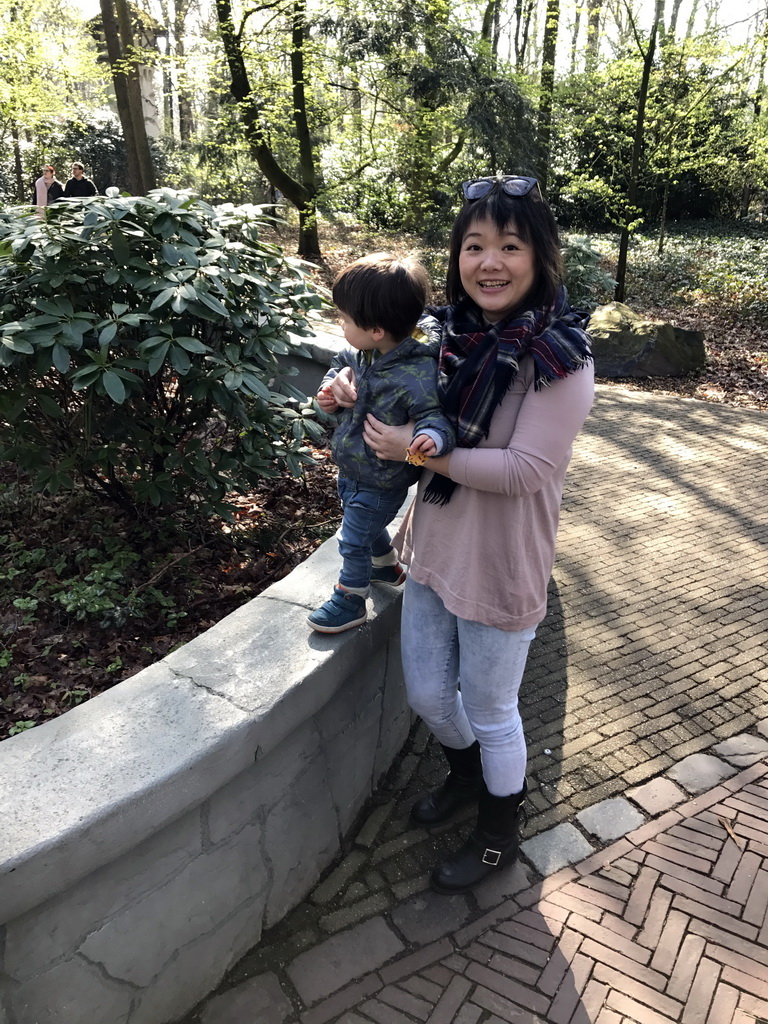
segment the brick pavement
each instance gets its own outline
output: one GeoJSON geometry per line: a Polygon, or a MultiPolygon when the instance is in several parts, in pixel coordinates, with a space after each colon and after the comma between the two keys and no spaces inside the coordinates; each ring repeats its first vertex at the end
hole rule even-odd
{"type": "MultiPolygon", "coordinates": [[[[675,799],[675,771],[698,753],[718,754],[730,737],[761,742],[756,729],[768,707],[768,606],[767,419],[757,412],[601,387],[594,412],[577,443],[567,484],[548,616],[532,648],[521,700],[529,744],[530,838],[565,826],[594,848],[604,845],[577,817],[607,798],[631,797],[652,831],[661,822],[662,833],[618,854],[614,845],[599,853],[595,867],[572,866],[542,881],[530,858],[469,896],[448,899],[426,892],[429,868],[468,828],[468,815],[432,833],[409,828],[406,811],[415,794],[438,779],[444,770],[423,729],[416,732],[338,863],[311,895],[236,966],[220,988],[184,1024],[359,1024],[363,1021],[498,1024],[499,1020],[572,1024],[649,1024],[680,1019],[685,1024],[750,1024],[768,1015],[767,924],[756,921],[768,873],[764,859],[750,893],[743,893],[748,873],[767,852],[766,826],[731,798],[711,809],[657,818],[675,799]],[[732,829],[744,844],[730,879],[722,874],[737,855],[734,841],[718,821],[742,814],[732,829]],[[699,963],[686,995],[682,971],[672,963],[672,940],[679,935],[677,963],[699,963]],[[570,950],[569,967],[553,992],[554,966],[570,950]],[[634,924],[642,894],[650,892],[646,919],[634,924]],[[530,1002],[517,1005],[509,994],[523,986],[530,1002]]],[[[766,783],[757,780],[742,789],[742,801],[760,811],[766,783]]]]}

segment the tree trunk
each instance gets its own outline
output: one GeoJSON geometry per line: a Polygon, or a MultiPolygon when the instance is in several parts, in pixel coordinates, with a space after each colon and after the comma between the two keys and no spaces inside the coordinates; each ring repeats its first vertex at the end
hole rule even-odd
{"type": "Polygon", "coordinates": [[[660,230],[658,248],[658,256],[663,255],[666,233],[666,223],[670,185],[668,176],[664,183],[664,188],[660,222],[660,230]]]}
{"type": "Polygon", "coordinates": [[[295,179],[280,167],[265,138],[261,122],[259,105],[252,93],[245,64],[241,41],[234,28],[230,0],[216,0],[216,13],[230,74],[230,93],[240,108],[242,120],[250,150],[260,169],[269,182],[298,208],[300,216],[300,254],[306,258],[316,257],[320,252],[315,205],[315,195],[303,184],[295,179]]]}
{"type": "Polygon", "coordinates": [[[299,237],[299,251],[307,260],[318,260],[321,256],[318,237],[316,208],[317,180],[314,150],[307,115],[305,84],[306,67],[304,59],[304,48],[308,35],[306,25],[306,0],[294,0],[292,23],[292,38],[291,63],[294,123],[298,141],[301,175],[306,197],[299,209],[300,224],[299,237]]]}
{"type": "MultiPolygon", "coordinates": [[[[656,0],[655,16],[646,52],[644,56],[642,79],[638,99],[638,107],[626,204],[627,210],[627,218],[634,218],[640,162],[644,139],[644,127],[645,111],[659,23],[665,0],[656,0]]],[[[622,227],[616,275],[617,282],[614,297],[616,301],[623,301],[625,293],[628,247],[630,232],[629,222],[622,227]]]]}
{"type": "Polygon", "coordinates": [[[752,196],[752,188],[750,183],[748,180],[744,185],[742,190],[741,207],[739,217],[743,220],[748,217],[752,196]]]}
{"type": "Polygon", "coordinates": [[[593,70],[597,63],[599,54],[600,34],[600,25],[602,13],[602,0],[588,0],[588,17],[587,38],[585,58],[585,67],[587,71],[593,70]]]}
{"type": "Polygon", "coordinates": [[[24,186],[23,173],[19,135],[17,122],[13,121],[11,126],[12,146],[13,150],[14,170],[14,174],[16,186],[16,196],[19,203],[25,203],[29,198],[28,193],[24,186]]]}
{"type": "Polygon", "coordinates": [[[180,141],[184,143],[189,141],[194,130],[194,122],[193,109],[185,64],[186,51],[185,44],[185,22],[190,6],[190,0],[176,0],[174,12],[174,55],[177,60],[177,76],[180,68],[180,79],[176,83],[178,106],[178,124],[180,141]]]}
{"type": "Polygon", "coordinates": [[[100,0],[103,27],[117,105],[119,118],[121,123],[126,150],[128,173],[127,190],[134,195],[139,195],[143,192],[142,183],[141,168],[138,157],[130,106],[126,77],[122,69],[122,51],[117,21],[112,0],[100,0]]]}
{"type": "Polygon", "coordinates": [[[675,41],[679,11],[683,0],[673,0],[672,12],[671,12],[668,30],[668,38],[673,42],[675,41]]]}
{"type": "Polygon", "coordinates": [[[537,141],[539,156],[539,176],[542,192],[546,193],[549,168],[555,68],[555,60],[560,10],[560,0],[547,0],[546,19],[542,50],[541,91],[539,110],[537,141]]]}
{"type": "Polygon", "coordinates": [[[481,31],[481,38],[488,42],[491,54],[491,66],[495,69],[497,65],[500,21],[500,0],[488,0],[484,15],[481,31]]]}
{"type": "Polygon", "coordinates": [[[156,186],[156,179],[149,146],[145,123],[142,96],[128,0],[115,0],[121,42],[122,59],[129,64],[125,75],[130,112],[133,129],[133,134],[141,181],[141,194],[146,195],[148,191],[156,186]]]}
{"type": "Polygon", "coordinates": [[[517,72],[521,72],[524,67],[530,31],[530,24],[534,9],[535,0],[517,0],[515,7],[515,32],[514,36],[515,58],[515,67],[517,72]]]}
{"type": "Polygon", "coordinates": [[[570,74],[572,77],[576,72],[578,39],[579,35],[581,20],[581,7],[577,5],[575,13],[571,43],[571,51],[570,74]]]}
{"type": "Polygon", "coordinates": [[[694,30],[695,20],[698,10],[699,0],[693,0],[692,6],[689,17],[686,29],[686,35],[685,37],[686,41],[691,38],[694,30]]]}

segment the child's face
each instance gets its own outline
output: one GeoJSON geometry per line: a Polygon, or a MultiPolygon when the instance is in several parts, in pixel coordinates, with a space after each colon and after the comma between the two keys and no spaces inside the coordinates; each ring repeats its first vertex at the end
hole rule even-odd
{"type": "Polygon", "coordinates": [[[346,341],[354,348],[361,351],[377,350],[384,353],[395,347],[396,343],[389,341],[387,335],[378,328],[366,329],[360,327],[347,315],[340,311],[338,315],[346,341]]]}

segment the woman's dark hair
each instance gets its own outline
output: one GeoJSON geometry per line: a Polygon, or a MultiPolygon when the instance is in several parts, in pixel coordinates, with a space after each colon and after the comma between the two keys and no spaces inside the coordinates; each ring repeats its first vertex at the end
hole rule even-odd
{"type": "Polygon", "coordinates": [[[512,222],[521,239],[533,248],[537,273],[533,288],[522,304],[526,309],[551,306],[563,281],[563,265],[558,228],[551,209],[536,188],[524,196],[509,196],[496,186],[488,195],[474,201],[466,201],[458,214],[451,233],[446,288],[448,303],[455,303],[467,295],[460,282],[459,259],[463,240],[470,226],[478,220],[490,219],[501,232],[512,222]]]}
{"type": "Polygon", "coordinates": [[[425,268],[414,259],[407,257],[401,259],[386,253],[374,253],[358,260],[344,268],[334,281],[332,295],[337,308],[363,330],[381,328],[400,342],[412,332],[428,301],[431,289],[430,278],[425,268]]]}

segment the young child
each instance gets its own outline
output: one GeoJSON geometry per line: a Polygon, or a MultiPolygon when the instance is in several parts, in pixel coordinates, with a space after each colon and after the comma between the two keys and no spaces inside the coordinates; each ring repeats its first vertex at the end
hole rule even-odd
{"type": "Polygon", "coordinates": [[[331,598],[307,618],[313,630],[335,634],[362,624],[367,618],[366,600],[371,580],[399,587],[407,578],[391,545],[387,528],[404,502],[409,487],[419,476],[417,465],[425,457],[448,453],[455,445],[455,430],[442,411],[437,395],[437,341],[417,340],[410,336],[429,298],[430,282],[426,270],[413,259],[398,259],[386,253],[376,253],[356,261],[340,272],[333,286],[333,298],[339,312],[345,338],[351,348],[340,352],[323,380],[315,400],[323,411],[340,415],[332,441],[332,453],[339,470],[338,487],[344,518],[337,538],[343,565],[331,598]],[[410,463],[379,460],[362,438],[367,413],[391,425],[415,421],[413,440],[408,448],[410,463]],[[347,365],[355,372],[357,397],[353,407],[340,409],[331,393],[330,381],[347,365]]]}

